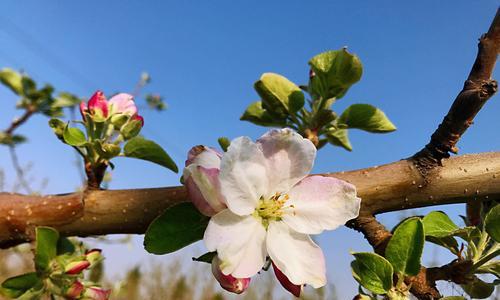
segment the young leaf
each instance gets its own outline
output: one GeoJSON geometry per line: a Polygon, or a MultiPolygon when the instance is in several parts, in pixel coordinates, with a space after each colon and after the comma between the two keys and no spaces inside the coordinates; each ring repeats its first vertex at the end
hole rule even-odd
{"type": "Polygon", "coordinates": [[[201,214],[192,203],[181,203],[168,209],[151,223],[148,228],[145,235],[144,242],[145,249],[149,252],[155,254],[164,254],[171,253],[202,239],[210,218],[201,214]]]}
{"type": "Polygon", "coordinates": [[[288,79],[281,75],[273,73],[264,73],[258,81],[254,84],[254,88],[262,99],[263,107],[272,114],[281,115],[293,114],[299,110],[304,106],[305,98],[301,89],[288,79]]]}
{"type": "Polygon", "coordinates": [[[440,300],[468,300],[464,297],[460,296],[450,296],[446,297],[440,298],[440,300]]]}
{"type": "Polygon", "coordinates": [[[459,248],[457,240],[452,236],[447,236],[438,238],[436,237],[430,236],[426,236],[426,241],[430,242],[445,248],[449,250],[452,254],[458,255],[459,253],[459,248]]]}
{"type": "Polygon", "coordinates": [[[60,237],[57,244],[57,255],[61,255],[67,253],[72,253],[75,251],[75,247],[71,241],[68,238],[64,237],[60,237]]]}
{"type": "Polygon", "coordinates": [[[230,140],[226,137],[220,137],[219,139],[218,137],[218,142],[221,148],[224,152],[227,152],[227,150],[230,144],[230,140]]]}
{"type": "Polygon", "coordinates": [[[396,128],[393,123],[389,120],[383,111],[371,105],[367,104],[355,104],[350,106],[344,111],[340,117],[338,122],[346,125],[350,128],[355,128],[375,133],[381,133],[390,132],[396,130],[396,128]]]}
{"type": "Polygon", "coordinates": [[[496,241],[498,243],[500,243],[500,206],[498,203],[496,206],[491,209],[488,213],[485,218],[485,229],[492,239],[496,241]]]}
{"type": "Polygon", "coordinates": [[[496,260],[497,261],[492,261],[485,264],[479,267],[476,271],[476,273],[488,273],[494,275],[499,279],[500,279],[500,261],[496,260]]]}
{"type": "Polygon", "coordinates": [[[4,295],[10,298],[17,298],[24,294],[25,292],[41,283],[41,279],[38,277],[36,272],[28,273],[14,277],[9,278],[2,283],[0,291],[4,295]]]}
{"type": "Polygon", "coordinates": [[[6,86],[10,89],[16,94],[19,95],[23,95],[22,75],[17,72],[13,70],[8,68],[5,68],[0,71],[0,82],[6,86]]]}
{"type": "Polygon", "coordinates": [[[196,258],[195,257],[191,258],[194,260],[192,261],[203,262],[211,264],[213,259],[217,254],[217,252],[213,251],[215,252],[208,252],[196,258]]]}
{"type": "Polygon", "coordinates": [[[470,296],[475,299],[485,299],[489,297],[493,292],[495,288],[495,285],[490,283],[485,282],[476,277],[474,277],[472,282],[469,283],[465,285],[461,285],[462,289],[470,296]]]}
{"type": "Polygon", "coordinates": [[[87,141],[85,135],[80,129],[73,127],[69,127],[69,123],[68,126],[67,124],[63,133],[63,138],[66,143],[72,146],[80,146],[84,145],[87,141]]]}
{"type": "Polygon", "coordinates": [[[395,271],[407,275],[413,276],[417,275],[420,270],[420,261],[424,244],[424,230],[422,222],[419,218],[409,218],[401,223],[396,229],[386,248],[385,255],[387,259],[392,265],[395,271]]]}
{"type": "Polygon", "coordinates": [[[348,151],[352,151],[352,146],[349,140],[348,133],[349,132],[345,129],[338,129],[330,131],[326,134],[326,135],[328,142],[336,146],[340,146],[348,151]]]}
{"type": "Polygon", "coordinates": [[[271,127],[281,127],[285,125],[285,117],[280,117],[272,116],[267,110],[262,107],[262,103],[260,100],[249,105],[243,114],[239,119],[243,121],[248,121],[257,125],[271,127]]]}
{"type": "Polygon", "coordinates": [[[42,271],[46,270],[49,266],[50,261],[57,255],[57,246],[59,237],[59,233],[55,229],[48,227],[36,227],[36,236],[35,261],[35,266],[38,271],[42,271]]]}
{"type": "Polygon", "coordinates": [[[315,56],[309,62],[311,69],[314,73],[310,80],[308,90],[315,100],[320,98],[327,99],[334,98],[339,99],[343,97],[347,91],[352,85],[360,80],[362,73],[362,65],[358,57],[351,54],[345,49],[334,51],[328,51],[315,56]]]}
{"type": "Polygon", "coordinates": [[[130,140],[127,143],[124,147],[124,154],[126,157],[130,157],[149,161],[158,164],[167,168],[177,173],[178,172],[178,168],[174,161],[170,157],[161,146],[152,141],[145,139],[141,137],[135,137],[130,140]]]}
{"type": "Polygon", "coordinates": [[[423,226],[424,224],[425,235],[439,238],[441,237],[450,236],[459,228],[444,212],[438,211],[433,211],[422,219],[423,226]]]}
{"type": "Polygon", "coordinates": [[[351,264],[353,276],[363,287],[377,294],[385,294],[391,289],[393,282],[393,268],[387,260],[378,254],[366,252],[362,252],[358,253],[353,253],[356,259],[351,264]]]}

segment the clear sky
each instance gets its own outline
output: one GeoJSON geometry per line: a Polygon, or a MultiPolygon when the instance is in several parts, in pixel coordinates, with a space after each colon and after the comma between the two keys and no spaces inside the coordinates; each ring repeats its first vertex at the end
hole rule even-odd
{"type": "MultiPolygon", "coordinates": [[[[144,110],[145,124],[144,135],[159,142],[181,167],[190,147],[197,144],[215,145],[219,136],[236,137],[244,134],[257,139],[266,129],[238,120],[248,103],[258,100],[252,84],[265,72],[277,72],[298,83],[306,83],[308,76],[307,61],[317,53],[346,46],[360,57],[364,66],[363,77],[334,108],[338,113],[352,103],[370,103],[384,110],[399,129],[392,134],[377,135],[356,131],[350,133],[354,150],[351,154],[340,148],[326,147],[319,152],[314,172],[324,172],[354,169],[391,162],[411,155],[425,144],[461,88],[475,57],[477,40],[488,28],[498,5],[496,0],[466,1],[461,0],[445,1],[289,1],[1,1],[0,9],[0,65],[24,70],[38,81],[51,83],[59,90],[67,90],[82,96],[90,96],[97,88],[109,93],[132,90],[142,71],[148,71],[154,80],[145,90],[164,95],[170,109],[161,113],[144,110]]],[[[32,175],[36,186],[44,177],[50,179],[45,193],[71,192],[79,185],[79,177],[74,165],[74,154],[53,136],[44,116],[37,116],[18,131],[29,136],[30,142],[19,148],[19,155],[24,162],[33,162],[32,175]]],[[[342,288],[338,290],[341,299],[352,297],[356,288],[349,269],[349,251],[369,250],[361,235],[345,229],[322,235],[319,240],[327,256],[329,274],[333,282],[342,288]]],[[[138,161],[117,159],[111,189],[178,185],[178,175],[158,166],[138,161]]],[[[459,145],[462,153],[499,150],[500,104],[496,96],[485,107],[459,145]]],[[[110,247],[108,259],[112,274],[119,274],[118,264],[131,266],[140,261],[166,261],[169,257],[153,257],[142,250],[140,236],[132,249],[110,247]]],[[[0,128],[4,128],[19,112],[14,110],[15,97],[6,88],[0,88],[0,128]]],[[[0,148],[0,166],[10,177],[13,172],[6,148],[0,148]]],[[[391,226],[397,222],[398,214],[381,216],[384,222],[391,226]]],[[[456,218],[462,206],[445,208],[456,218]]],[[[185,253],[201,253],[201,246],[194,246],[185,253]]]]}

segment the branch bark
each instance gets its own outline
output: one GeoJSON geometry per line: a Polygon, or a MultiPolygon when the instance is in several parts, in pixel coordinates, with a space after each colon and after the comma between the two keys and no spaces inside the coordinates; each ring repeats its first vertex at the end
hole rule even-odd
{"type": "MultiPolygon", "coordinates": [[[[153,219],[170,206],[187,201],[187,194],[183,186],[175,187],[123,190],[90,190],[85,193],[45,196],[27,196],[15,194],[0,193],[0,247],[4,248],[23,242],[32,240],[32,233],[35,226],[45,225],[54,227],[66,236],[84,236],[125,233],[142,234],[153,219]]],[[[404,160],[384,165],[354,171],[323,174],[345,180],[354,184],[358,190],[358,194],[362,199],[362,212],[373,214],[405,209],[452,203],[464,203],[468,200],[480,201],[500,196],[500,152],[494,152],[454,157],[444,161],[442,167],[429,172],[429,183],[425,185],[422,177],[411,161],[404,160]]]]}

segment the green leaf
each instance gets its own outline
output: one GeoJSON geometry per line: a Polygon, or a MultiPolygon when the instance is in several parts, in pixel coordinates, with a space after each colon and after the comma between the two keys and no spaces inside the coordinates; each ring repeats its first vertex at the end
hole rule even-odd
{"type": "Polygon", "coordinates": [[[460,296],[450,296],[446,297],[440,298],[440,300],[468,300],[464,297],[460,296]]]}
{"type": "Polygon", "coordinates": [[[328,132],[326,135],[328,142],[336,146],[340,146],[348,151],[352,151],[352,146],[349,140],[348,133],[349,132],[345,129],[336,129],[328,132]]]}
{"type": "Polygon", "coordinates": [[[423,226],[424,224],[425,235],[439,238],[442,237],[450,236],[459,228],[444,212],[438,211],[432,211],[422,219],[423,226]]]}
{"type": "Polygon", "coordinates": [[[21,135],[15,135],[17,134],[12,135],[4,133],[5,132],[0,132],[0,144],[3,145],[17,145],[23,143],[27,140],[25,136],[21,135]]]}
{"type": "Polygon", "coordinates": [[[57,246],[59,237],[59,233],[55,229],[48,227],[36,227],[36,237],[35,260],[35,266],[37,270],[42,271],[46,270],[49,266],[50,261],[57,255],[57,246]]]}
{"type": "Polygon", "coordinates": [[[66,123],[63,122],[63,121],[56,118],[53,118],[49,120],[49,125],[52,129],[54,133],[60,140],[64,141],[64,137],[63,137],[65,129],[66,129],[66,123]]]}
{"type": "Polygon", "coordinates": [[[213,251],[215,252],[208,252],[196,258],[195,257],[191,258],[194,260],[192,261],[203,262],[211,264],[213,259],[217,254],[217,252],[213,251]]]}
{"type": "Polygon", "coordinates": [[[500,279],[500,261],[496,260],[497,261],[492,261],[485,264],[479,267],[476,271],[476,273],[487,273],[495,275],[496,277],[500,279]]]}
{"type": "Polygon", "coordinates": [[[470,296],[475,299],[485,299],[489,297],[493,292],[495,288],[494,284],[487,283],[483,281],[476,277],[474,277],[472,282],[471,282],[466,285],[461,285],[462,289],[470,296]]]}
{"type": "Polygon", "coordinates": [[[457,240],[453,237],[451,236],[441,237],[439,238],[431,236],[426,236],[426,241],[430,242],[445,248],[449,250],[452,254],[458,255],[459,251],[458,244],[457,240]]]}
{"type": "Polygon", "coordinates": [[[218,140],[218,142],[221,148],[224,152],[227,152],[227,150],[230,144],[230,140],[226,137],[220,137],[218,140]]]}
{"type": "Polygon", "coordinates": [[[492,239],[496,241],[498,243],[500,243],[500,206],[498,203],[496,206],[491,209],[488,213],[485,218],[485,229],[492,239]]]}
{"type": "Polygon", "coordinates": [[[395,271],[407,275],[413,276],[417,275],[420,270],[421,265],[420,262],[424,244],[424,230],[422,222],[419,218],[409,218],[401,223],[395,230],[393,235],[388,244],[385,252],[385,256],[392,265],[395,271]]]}
{"type": "Polygon", "coordinates": [[[202,239],[210,218],[201,214],[192,203],[181,203],[168,209],[161,215],[154,220],[149,226],[146,232],[144,242],[145,249],[149,252],[155,254],[164,254],[171,253],[202,239]]]}
{"type": "Polygon", "coordinates": [[[62,108],[65,107],[73,107],[79,105],[82,100],[76,96],[70,93],[66,92],[60,92],[58,96],[54,101],[52,105],[54,107],[62,108]]]}
{"type": "Polygon", "coordinates": [[[10,298],[17,298],[19,297],[32,288],[40,284],[42,280],[38,277],[36,272],[28,273],[10,278],[4,281],[1,286],[1,293],[6,296],[10,298]]]}
{"type": "Polygon", "coordinates": [[[308,90],[314,99],[325,99],[334,98],[338,99],[342,98],[350,87],[355,83],[359,81],[362,75],[362,65],[358,57],[347,52],[345,48],[344,49],[335,51],[328,51],[315,56],[308,62],[314,74],[310,79],[308,90]]]}
{"type": "Polygon", "coordinates": [[[124,148],[124,156],[129,157],[145,160],[158,164],[167,168],[177,173],[178,172],[178,168],[174,161],[170,157],[161,146],[152,141],[145,139],[141,137],[135,137],[128,141],[124,148]]]}
{"type": "Polygon", "coordinates": [[[472,242],[480,238],[481,234],[480,230],[476,227],[472,226],[466,226],[468,227],[460,228],[458,229],[453,232],[453,236],[455,236],[459,237],[468,242],[472,242]]]}
{"type": "Polygon", "coordinates": [[[393,123],[389,120],[383,111],[371,105],[367,104],[353,104],[346,109],[342,114],[339,119],[339,123],[347,125],[348,128],[355,128],[375,133],[383,133],[390,132],[396,130],[396,128],[393,123]]]}
{"type": "Polygon", "coordinates": [[[65,237],[61,237],[58,239],[57,248],[57,255],[61,255],[67,253],[71,253],[75,252],[75,248],[74,244],[67,238],[65,237]]]}
{"type": "Polygon", "coordinates": [[[69,124],[67,124],[64,130],[63,135],[64,142],[72,146],[81,146],[86,144],[87,140],[84,133],[80,129],[73,127],[69,127],[69,124]]]}
{"type": "Polygon", "coordinates": [[[271,127],[283,127],[285,124],[285,118],[272,116],[267,110],[262,107],[262,103],[260,100],[249,105],[239,120],[248,121],[257,125],[271,127]]]}
{"type": "Polygon", "coordinates": [[[387,260],[378,254],[366,252],[362,252],[358,253],[353,253],[356,259],[351,264],[353,277],[365,288],[377,294],[385,294],[391,289],[393,282],[393,268],[387,260]]]}
{"type": "Polygon", "coordinates": [[[6,86],[10,89],[16,94],[19,95],[23,95],[22,75],[19,73],[13,70],[8,68],[5,68],[0,71],[0,82],[6,86]]]}
{"type": "Polygon", "coordinates": [[[304,94],[300,88],[288,79],[281,75],[273,73],[264,73],[258,81],[253,85],[262,100],[263,108],[269,111],[272,115],[286,116],[288,113],[293,114],[299,110],[304,106],[305,100],[304,94]]]}

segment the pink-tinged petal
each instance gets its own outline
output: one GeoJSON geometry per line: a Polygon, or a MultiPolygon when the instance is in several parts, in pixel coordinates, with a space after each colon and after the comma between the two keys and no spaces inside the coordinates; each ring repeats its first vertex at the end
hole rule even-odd
{"type": "Polygon", "coordinates": [[[84,260],[82,261],[78,261],[69,263],[65,268],[65,273],[71,275],[75,275],[80,273],[84,270],[90,266],[90,262],[86,261],[88,260],[84,260]]]}
{"type": "Polygon", "coordinates": [[[288,192],[292,187],[309,174],[312,168],[316,154],[316,149],[312,142],[290,129],[275,129],[269,131],[256,141],[261,147],[266,160],[268,173],[270,174],[269,179],[270,194],[265,196],[269,197],[276,192],[288,192]]]}
{"type": "MultiPolygon", "coordinates": [[[[222,197],[220,194],[220,187],[213,182],[207,180],[210,180],[205,178],[205,185],[202,187],[196,183],[193,176],[189,176],[185,180],[184,184],[187,190],[189,199],[201,213],[207,216],[212,216],[216,214],[220,211],[226,208],[225,204],[222,201],[222,197]],[[207,184],[212,184],[208,186],[207,184]]],[[[198,169],[203,169],[202,167],[198,167],[198,169]]],[[[215,168],[210,170],[216,170],[215,168]]],[[[203,178],[202,175],[199,176],[203,178]]]]}
{"type": "Polygon", "coordinates": [[[227,152],[223,156],[221,162],[221,170],[219,178],[221,183],[221,190],[229,209],[236,214],[241,215],[249,215],[254,211],[258,204],[259,199],[268,193],[268,184],[269,178],[274,174],[268,174],[266,170],[266,161],[259,145],[253,142],[247,137],[240,137],[233,140],[228,148],[227,152]]]}
{"type": "Polygon", "coordinates": [[[359,213],[361,199],[356,196],[356,190],[353,185],[341,180],[332,177],[316,176],[311,176],[304,179],[298,184],[292,188],[288,194],[289,198],[285,205],[289,207],[286,211],[282,218],[284,222],[296,231],[306,234],[318,234],[325,230],[332,230],[340,226],[344,225],[347,221],[357,217],[359,213]]]}
{"type": "Polygon", "coordinates": [[[273,269],[276,276],[278,280],[284,288],[297,298],[300,297],[301,293],[303,289],[303,285],[298,285],[294,284],[287,278],[285,274],[278,269],[274,263],[272,263],[273,269]]]}
{"type": "Polygon", "coordinates": [[[212,261],[212,272],[214,276],[221,286],[223,288],[228,291],[233,293],[240,294],[244,292],[249,286],[251,278],[236,278],[231,275],[227,275],[223,274],[220,268],[221,261],[216,255],[212,261]]]}
{"type": "Polygon", "coordinates": [[[96,91],[91,97],[88,102],[88,108],[90,112],[92,115],[96,114],[100,115],[105,118],[107,118],[108,114],[108,103],[102,91],[96,91]]]}
{"type": "Polygon", "coordinates": [[[81,282],[77,281],[76,281],[66,290],[65,297],[68,299],[76,299],[80,297],[80,296],[84,290],[84,286],[81,282]]]}
{"type": "Polygon", "coordinates": [[[210,220],[204,235],[204,241],[206,246],[209,251],[217,251],[219,258],[221,261],[220,267],[223,274],[228,275],[230,274],[237,278],[244,278],[251,277],[261,270],[265,262],[266,256],[265,243],[266,231],[260,220],[252,216],[239,216],[233,213],[228,208],[213,216],[210,220]]]}
{"type": "Polygon", "coordinates": [[[266,240],[267,251],[271,259],[279,270],[295,285],[303,285],[308,284],[316,288],[323,287],[326,283],[326,271],[324,255],[320,247],[314,243],[308,235],[296,232],[283,222],[276,221],[269,224],[266,240]]]}
{"type": "Polygon", "coordinates": [[[85,120],[85,115],[87,111],[87,105],[83,100],[80,104],[80,112],[82,116],[82,119],[85,120]]]}
{"type": "Polygon", "coordinates": [[[87,297],[88,299],[95,300],[108,300],[110,296],[111,292],[111,290],[106,290],[99,287],[90,287],[85,290],[84,297],[87,297]]]}
{"type": "Polygon", "coordinates": [[[116,113],[120,113],[132,116],[137,114],[137,107],[133,99],[133,96],[129,94],[123,93],[119,93],[111,98],[108,102],[111,109],[112,114],[116,113]]]}
{"type": "Polygon", "coordinates": [[[220,168],[222,154],[216,150],[212,148],[201,145],[199,145],[190,149],[187,160],[185,162],[185,166],[192,164],[197,164],[206,168],[220,168]]]}

